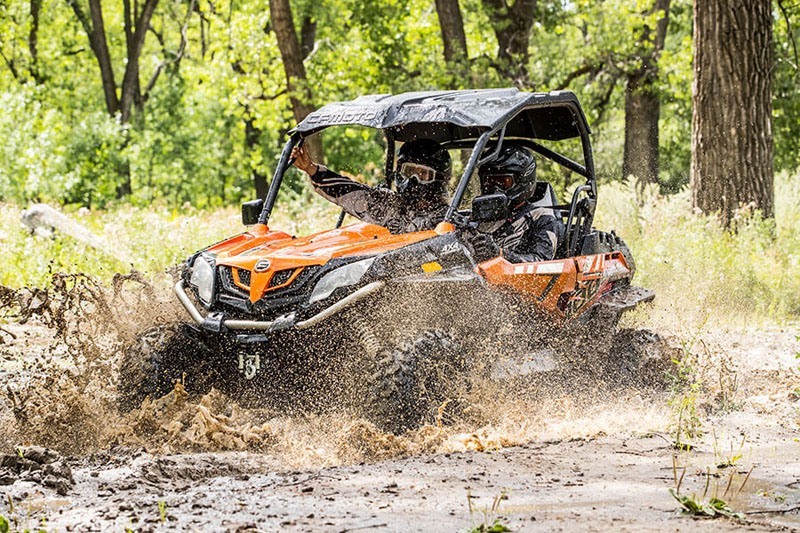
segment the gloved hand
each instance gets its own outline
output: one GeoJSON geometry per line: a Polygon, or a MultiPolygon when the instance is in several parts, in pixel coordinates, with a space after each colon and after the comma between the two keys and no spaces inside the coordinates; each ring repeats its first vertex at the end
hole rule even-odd
{"type": "Polygon", "coordinates": [[[293,147],[290,157],[293,161],[295,167],[311,176],[315,174],[319,169],[319,165],[315,163],[302,145],[293,147]]]}
{"type": "Polygon", "coordinates": [[[476,233],[466,240],[471,249],[473,257],[478,263],[500,256],[500,249],[489,234],[483,233],[476,233]]]}

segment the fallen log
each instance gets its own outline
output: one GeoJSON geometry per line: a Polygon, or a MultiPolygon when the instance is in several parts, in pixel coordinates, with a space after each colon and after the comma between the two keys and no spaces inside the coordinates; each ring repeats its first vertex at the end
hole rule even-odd
{"type": "Polygon", "coordinates": [[[131,263],[131,255],[116,242],[113,248],[101,237],[97,236],[85,227],[47,204],[34,204],[22,213],[22,222],[32,233],[42,236],[51,237],[57,232],[68,236],[108,255],[112,256],[125,263],[131,263]]]}

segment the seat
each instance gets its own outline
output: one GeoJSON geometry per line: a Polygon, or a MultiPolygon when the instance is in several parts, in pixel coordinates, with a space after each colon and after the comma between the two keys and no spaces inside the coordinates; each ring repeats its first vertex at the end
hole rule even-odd
{"type": "Polygon", "coordinates": [[[557,211],[551,208],[558,205],[557,199],[552,185],[549,182],[541,181],[536,182],[536,187],[530,203],[535,207],[548,207],[551,215],[557,218],[563,218],[563,214],[559,210],[557,211]]]}

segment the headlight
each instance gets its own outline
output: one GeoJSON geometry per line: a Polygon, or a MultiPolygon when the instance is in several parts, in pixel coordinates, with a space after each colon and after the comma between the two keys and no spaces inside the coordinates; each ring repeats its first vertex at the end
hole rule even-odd
{"type": "Polygon", "coordinates": [[[356,284],[364,275],[376,257],[366,259],[349,264],[336,269],[322,277],[315,287],[309,299],[310,304],[325,299],[331,295],[335,289],[356,284]]]}
{"type": "Polygon", "coordinates": [[[194,262],[190,282],[196,289],[200,300],[207,307],[211,305],[214,292],[214,259],[205,255],[199,255],[194,262]]]}

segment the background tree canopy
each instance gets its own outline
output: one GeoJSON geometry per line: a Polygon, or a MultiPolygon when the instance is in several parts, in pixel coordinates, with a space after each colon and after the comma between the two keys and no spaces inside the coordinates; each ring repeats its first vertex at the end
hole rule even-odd
{"type": "MultiPolygon", "coordinates": [[[[270,176],[287,133],[304,109],[365,94],[431,89],[517,86],[526,90],[570,89],[578,93],[595,132],[596,157],[601,180],[623,180],[626,98],[642,90],[660,106],[655,143],[659,160],[653,175],[637,177],[657,181],[664,192],[676,191],[688,183],[691,153],[692,5],[688,0],[517,1],[495,0],[258,1],[212,0],[55,0],[0,0],[0,201],[24,202],[40,200],[97,207],[119,202],[146,205],[156,200],[172,205],[217,206],[253,198],[270,176]],[[286,56],[287,30],[295,32],[297,57],[286,56]],[[289,9],[291,28],[279,10],[289,9]]],[[[775,170],[796,170],[800,163],[800,105],[798,55],[800,4],[777,1],[773,6],[774,58],[773,126],[775,170]]],[[[346,130],[326,134],[321,147],[330,166],[357,174],[380,162],[383,153],[367,131],[346,130]]],[[[298,193],[303,189],[297,176],[290,176],[298,193]]]]}

